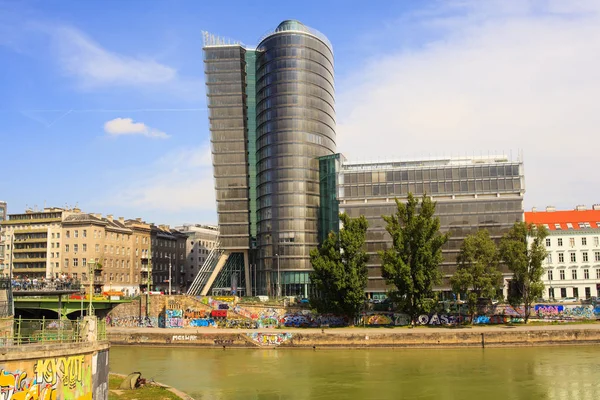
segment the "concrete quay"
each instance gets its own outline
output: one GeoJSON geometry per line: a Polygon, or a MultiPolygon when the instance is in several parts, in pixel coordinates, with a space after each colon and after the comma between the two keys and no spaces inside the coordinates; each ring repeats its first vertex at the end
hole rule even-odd
{"type": "Polygon", "coordinates": [[[311,349],[342,348],[431,348],[531,346],[600,344],[600,324],[571,324],[573,325],[480,326],[453,328],[430,327],[402,328],[328,328],[244,329],[193,328],[168,329],[160,328],[108,328],[107,337],[111,344],[116,345],[185,346],[212,348],[306,348],[311,349]]]}

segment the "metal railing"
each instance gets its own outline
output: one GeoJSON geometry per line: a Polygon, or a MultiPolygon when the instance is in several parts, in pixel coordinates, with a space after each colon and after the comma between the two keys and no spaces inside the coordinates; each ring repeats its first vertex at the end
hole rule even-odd
{"type": "Polygon", "coordinates": [[[211,251],[202,266],[200,267],[198,272],[188,290],[187,294],[191,296],[195,296],[199,294],[202,290],[208,281],[220,258],[224,251],[219,248],[219,243],[218,242],[214,248],[211,251]]]}
{"type": "Polygon", "coordinates": [[[27,280],[19,279],[21,280],[14,279],[12,282],[12,287],[13,291],[45,291],[68,290],[80,290],[83,282],[76,280],[63,281],[57,280],[54,281],[50,280],[35,280],[27,280]]]}
{"type": "MultiPolygon", "coordinates": [[[[88,320],[79,320],[73,321],[69,320],[49,319],[23,319],[19,318],[14,320],[14,325],[2,327],[0,333],[0,342],[2,346],[16,346],[36,344],[59,343],[79,343],[89,341],[86,336],[88,320]]],[[[106,325],[104,320],[97,320],[97,340],[106,340],[106,325]]]]}

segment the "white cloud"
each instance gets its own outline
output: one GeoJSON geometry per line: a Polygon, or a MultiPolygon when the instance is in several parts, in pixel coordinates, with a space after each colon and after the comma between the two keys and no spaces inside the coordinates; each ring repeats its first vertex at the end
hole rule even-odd
{"type": "Polygon", "coordinates": [[[107,134],[112,136],[133,135],[139,135],[154,138],[166,139],[170,136],[165,133],[150,127],[140,122],[135,122],[130,118],[115,118],[115,119],[108,121],[104,124],[104,129],[107,134]]]}
{"type": "Polygon", "coordinates": [[[153,59],[141,57],[135,57],[119,54],[105,49],[77,29],[67,26],[45,28],[52,38],[61,65],[65,72],[78,78],[83,86],[116,85],[123,85],[130,86],[166,83],[174,80],[177,74],[174,68],[159,63],[153,59]]]}
{"type": "Polygon", "coordinates": [[[142,174],[134,172],[125,184],[110,193],[110,197],[101,200],[102,204],[123,206],[124,205],[139,212],[146,211],[158,211],[166,213],[183,213],[197,212],[199,215],[208,211],[214,212],[215,206],[214,181],[212,175],[212,165],[210,159],[210,149],[207,145],[194,148],[185,148],[174,150],[144,169],[142,174]]]}
{"type": "Polygon", "coordinates": [[[443,10],[437,15],[426,13],[419,23],[422,30],[441,30],[443,35],[419,48],[404,49],[372,59],[352,77],[345,79],[338,93],[338,149],[350,159],[368,159],[468,154],[520,150],[524,151],[527,188],[526,206],[554,204],[563,207],[600,202],[600,192],[596,184],[596,162],[600,139],[597,129],[600,124],[600,114],[597,110],[597,95],[600,91],[600,4],[596,2],[528,1],[501,1],[503,8],[497,8],[495,2],[461,1],[459,6],[443,10]]]}

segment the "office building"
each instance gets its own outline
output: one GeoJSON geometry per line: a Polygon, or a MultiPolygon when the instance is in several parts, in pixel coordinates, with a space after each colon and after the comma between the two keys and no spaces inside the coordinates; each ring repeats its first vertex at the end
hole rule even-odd
{"type": "MultiPolygon", "coordinates": [[[[366,216],[369,224],[365,246],[370,257],[368,264],[369,276],[367,291],[370,297],[383,297],[389,288],[381,276],[381,262],[378,251],[391,247],[391,238],[385,229],[386,225],[381,216],[396,213],[395,198],[405,199],[409,192],[420,198],[425,192],[437,203],[436,214],[440,219],[442,232],[450,232],[450,239],[443,248],[444,261],[441,267],[443,278],[442,284],[435,289],[450,295],[449,277],[455,272],[457,256],[464,238],[483,228],[487,229],[493,239],[498,240],[518,221],[523,221],[523,204],[524,186],[523,165],[520,160],[513,161],[504,155],[495,156],[464,158],[451,158],[427,160],[380,162],[349,162],[342,158],[328,157],[322,159],[324,179],[325,190],[321,191],[323,216],[322,223],[326,232],[335,227],[337,213],[335,200],[331,201],[333,187],[338,186],[339,212],[345,212],[351,217],[366,216]],[[336,183],[334,171],[339,168],[336,183]],[[330,202],[331,206],[323,207],[326,202],[330,202]]],[[[511,274],[504,268],[505,295],[511,274]]]]}
{"type": "Polygon", "coordinates": [[[334,154],[336,150],[335,131],[333,52],[331,45],[325,36],[297,21],[287,20],[262,38],[256,48],[249,48],[238,43],[231,43],[205,32],[204,41],[205,69],[220,239],[219,247],[203,267],[194,286],[204,295],[211,289],[218,274],[238,279],[238,291],[250,294],[267,294],[306,295],[310,266],[309,251],[318,246],[319,181],[319,157],[334,154]]]}
{"type": "Polygon", "coordinates": [[[567,298],[588,299],[593,296],[600,297],[600,205],[594,205],[591,210],[583,206],[578,206],[573,210],[557,210],[553,207],[548,207],[543,211],[534,210],[525,213],[525,222],[544,226],[548,229],[549,235],[545,240],[545,244],[548,255],[544,263],[545,273],[542,278],[545,286],[543,297],[550,300],[559,300],[567,298]]]}

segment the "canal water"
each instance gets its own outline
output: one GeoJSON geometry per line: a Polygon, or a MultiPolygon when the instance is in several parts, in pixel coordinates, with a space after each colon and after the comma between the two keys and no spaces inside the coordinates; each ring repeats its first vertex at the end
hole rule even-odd
{"type": "Polygon", "coordinates": [[[524,399],[573,400],[600,399],[600,346],[466,349],[380,349],[358,350],[272,350],[128,347],[113,346],[110,351],[110,371],[120,373],[141,372],[143,376],[175,387],[186,392],[196,399],[254,399],[258,400],[325,399],[462,399],[524,399]]]}

